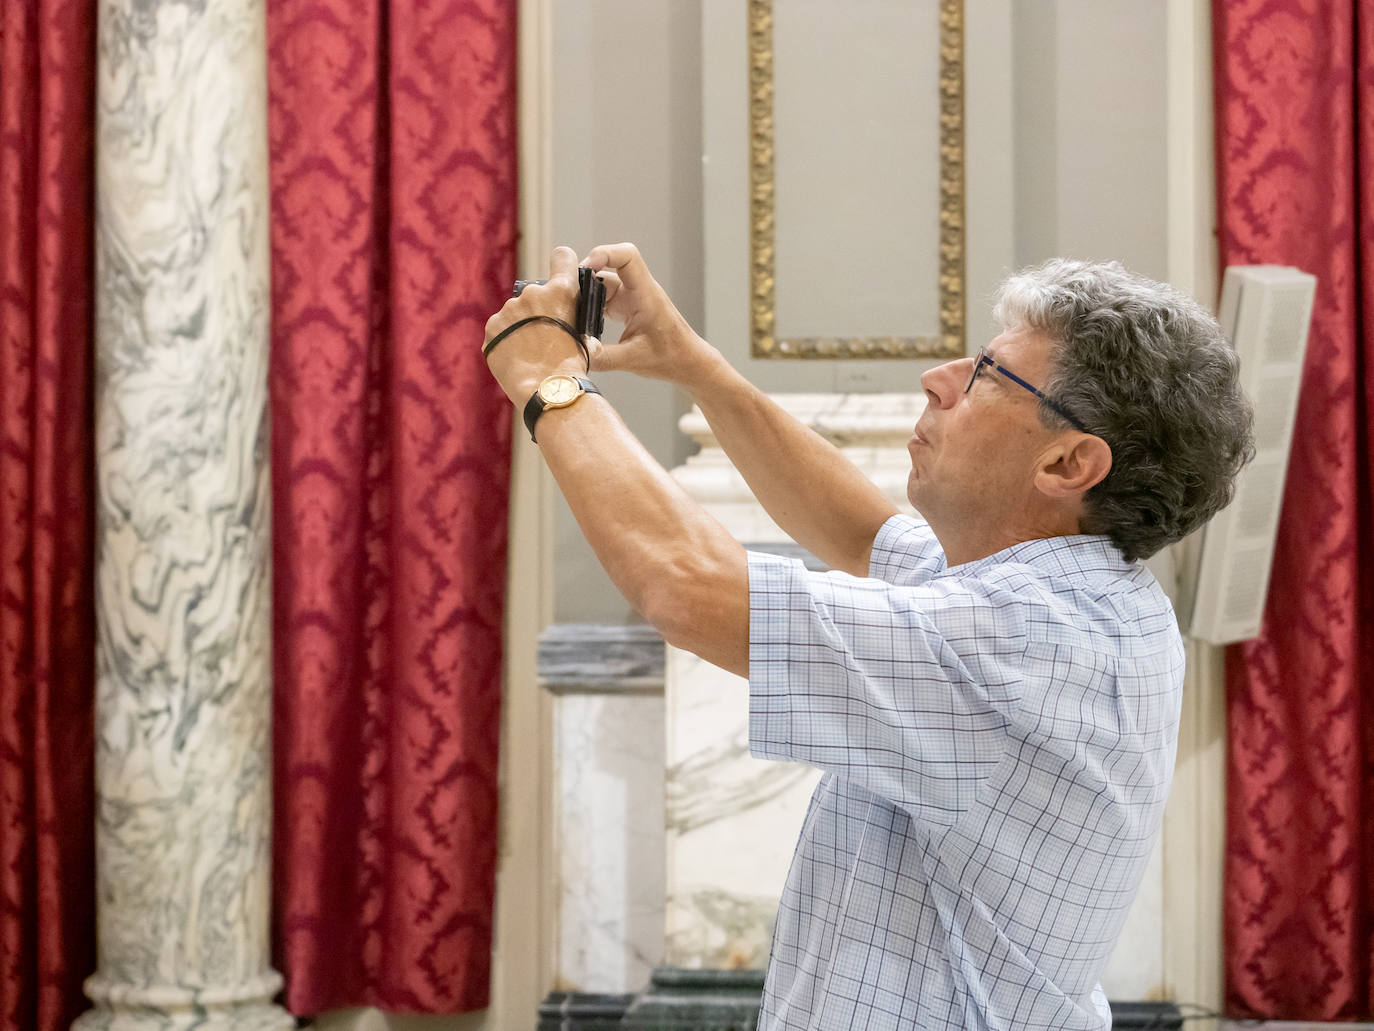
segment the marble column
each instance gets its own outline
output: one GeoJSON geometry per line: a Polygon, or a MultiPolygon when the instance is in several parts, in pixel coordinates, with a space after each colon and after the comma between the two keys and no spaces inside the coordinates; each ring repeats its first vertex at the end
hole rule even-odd
{"type": "Polygon", "coordinates": [[[295,1022],[271,1001],[282,981],[269,965],[271,694],[267,374],[269,301],[264,8],[261,0],[99,0],[97,204],[97,784],[98,970],[85,986],[96,1007],[77,1021],[77,1028],[288,1028],[295,1022]]]}
{"type": "MultiPolygon", "coordinates": [[[[665,788],[667,840],[666,964],[673,968],[758,969],[766,966],[778,900],[811,792],[820,774],[804,766],[755,760],[749,756],[747,690],[745,681],[671,646],[666,661],[667,778],[665,788]]],[[[881,394],[776,395],[774,399],[837,446],[904,511],[911,511],[904,495],[910,464],[905,445],[925,403],[923,395],[881,394]]],[[[703,417],[695,409],[681,420],[681,429],[701,445],[701,451],[672,473],[677,480],[750,549],[794,554],[814,565],[764,512],[714,440],[703,417]]]]}

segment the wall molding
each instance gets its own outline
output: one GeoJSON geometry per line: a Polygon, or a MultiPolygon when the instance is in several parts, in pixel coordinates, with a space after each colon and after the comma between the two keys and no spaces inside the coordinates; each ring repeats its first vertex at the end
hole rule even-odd
{"type": "Polygon", "coordinates": [[[775,293],[776,253],[773,0],[748,0],[749,98],[749,194],[750,198],[751,354],[758,359],[948,358],[964,356],[966,348],[965,116],[964,0],[939,0],[938,82],[939,131],[938,264],[939,330],[935,336],[833,337],[777,337],[775,293]]]}
{"type": "MultiPolygon", "coordinates": [[[[537,688],[536,635],[553,617],[553,508],[549,475],[536,449],[525,446],[518,413],[512,412],[512,452],[499,779],[500,813],[490,1008],[461,1019],[463,1029],[527,1027],[553,980],[556,940],[556,863],[553,854],[553,734],[552,699],[537,688]]],[[[540,267],[552,249],[553,0],[519,0],[517,11],[520,268],[540,267]]]]}
{"type": "MultiPolygon", "coordinates": [[[[1188,639],[1186,672],[1175,772],[1163,830],[1163,987],[1167,997],[1219,1011],[1223,1001],[1223,879],[1224,875],[1226,750],[1224,649],[1188,639]]],[[[1218,267],[1215,233],[1216,224],[1210,4],[1207,0],[1167,0],[1167,253],[1169,282],[1213,310],[1217,299],[1218,267]]],[[[1190,569],[1189,553],[1198,543],[1191,538],[1175,546],[1178,567],[1190,569]]]]}

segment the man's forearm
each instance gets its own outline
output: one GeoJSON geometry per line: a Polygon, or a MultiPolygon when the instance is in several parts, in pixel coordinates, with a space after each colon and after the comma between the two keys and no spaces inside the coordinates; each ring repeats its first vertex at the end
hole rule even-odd
{"type": "Polygon", "coordinates": [[[867,477],[834,446],[748,382],[721,357],[702,369],[686,387],[702,410],[718,442],[771,518],[794,540],[831,567],[866,577],[871,546],[879,527],[898,510],[867,477]]]}
{"type": "Polygon", "coordinates": [[[748,675],[749,590],[746,552],[727,530],[686,493],[644,449],[603,397],[590,396],[567,408],[548,411],[537,420],[537,437],[545,459],[582,530],[616,587],[669,642],[740,675],[748,675]]]}

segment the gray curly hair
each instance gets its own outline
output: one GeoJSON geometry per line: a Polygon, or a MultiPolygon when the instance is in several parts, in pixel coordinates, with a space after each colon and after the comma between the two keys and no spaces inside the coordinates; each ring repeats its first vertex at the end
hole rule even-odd
{"type": "MultiPolygon", "coordinates": [[[[1110,445],[1114,462],[1108,475],[1085,495],[1080,531],[1108,536],[1128,560],[1146,558],[1197,528],[1231,501],[1236,474],[1254,456],[1252,407],[1239,387],[1239,361],[1214,318],[1194,301],[1173,288],[1126,271],[1119,263],[1093,263],[1056,259],[1012,275],[999,289],[994,314],[1005,330],[1030,329],[1049,337],[1053,370],[1042,390],[1110,445]]],[[[1057,428],[1068,423],[1042,400],[1038,414],[1045,425],[1057,428]]]]}

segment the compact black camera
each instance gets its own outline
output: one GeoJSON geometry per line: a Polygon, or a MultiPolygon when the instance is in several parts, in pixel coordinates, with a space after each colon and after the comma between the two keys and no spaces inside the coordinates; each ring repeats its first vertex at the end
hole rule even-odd
{"type": "MultiPolygon", "coordinates": [[[[600,277],[589,268],[580,265],[578,269],[579,297],[573,327],[580,339],[586,336],[590,336],[600,339],[604,328],[605,287],[600,277]]],[[[524,288],[532,283],[545,284],[547,280],[531,281],[517,280],[514,284],[512,296],[519,296],[524,288]]]]}

